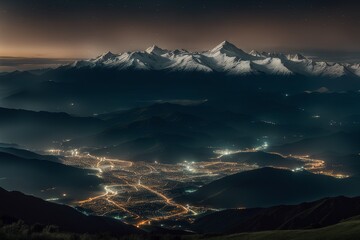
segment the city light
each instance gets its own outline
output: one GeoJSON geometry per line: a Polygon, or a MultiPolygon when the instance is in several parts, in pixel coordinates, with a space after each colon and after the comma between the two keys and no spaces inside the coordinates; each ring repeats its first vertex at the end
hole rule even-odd
{"type": "MultiPolygon", "coordinates": [[[[102,179],[104,183],[103,190],[95,195],[83,200],[77,202],[78,205],[93,212],[98,215],[111,216],[109,217],[121,216],[122,221],[139,227],[148,224],[163,220],[189,219],[192,217],[210,210],[205,207],[196,207],[180,204],[173,200],[176,195],[167,190],[177,186],[171,184],[180,183],[189,183],[196,182],[209,183],[221,177],[244,171],[255,169],[260,166],[254,164],[248,165],[248,164],[221,160],[222,157],[240,153],[264,151],[269,148],[269,143],[265,140],[261,145],[253,148],[243,149],[217,149],[213,151],[216,156],[212,161],[202,162],[191,161],[187,159],[177,164],[164,164],[157,161],[151,162],[135,162],[92,155],[88,152],[83,152],[79,149],[72,149],[64,151],[57,149],[49,149],[48,152],[52,154],[61,154],[63,163],[83,168],[95,169],[97,172],[96,176],[102,179]],[[144,210],[145,206],[152,210],[144,210]]],[[[277,154],[285,158],[298,159],[304,166],[288,169],[294,172],[306,170],[318,174],[328,175],[338,178],[345,178],[349,176],[331,172],[325,170],[325,161],[320,159],[315,159],[308,155],[284,155],[274,152],[268,152],[271,154],[277,154]]],[[[195,192],[200,186],[193,188],[189,188],[184,191],[187,194],[195,192]]],[[[64,192],[63,197],[67,197],[64,192]]]]}
{"type": "MultiPolygon", "coordinates": [[[[67,164],[90,169],[96,169],[98,172],[97,176],[104,182],[104,187],[102,192],[76,203],[83,208],[89,209],[98,215],[123,216],[122,221],[139,226],[162,220],[170,219],[187,218],[209,210],[205,207],[195,207],[179,204],[173,200],[174,195],[165,189],[171,188],[171,183],[190,183],[197,181],[208,183],[222,176],[253,169],[253,167],[242,164],[230,162],[213,161],[207,162],[200,162],[185,160],[178,164],[164,164],[157,162],[134,162],[91,155],[87,152],[84,153],[77,149],[68,150],[63,152],[64,156],[63,161],[67,164]],[[151,211],[144,211],[144,206],[148,206],[151,209],[154,205],[159,207],[151,211]]],[[[190,193],[196,191],[196,188],[190,188],[184,192],[190,193]]]]}

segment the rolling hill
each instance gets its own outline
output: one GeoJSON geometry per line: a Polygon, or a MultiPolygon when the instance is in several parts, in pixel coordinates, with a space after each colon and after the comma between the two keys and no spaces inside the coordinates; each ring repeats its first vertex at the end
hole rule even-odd
{"type": "Polygon", "coordinates": [[[283,205],[265,208],[231,209],[213,213],[197,219],[192,225],[195,231],[206,233],[220,233],[224,234],[246,232],[252,232],[274,230],[288,230],[301,229],[320,228],[335,224],[349,218],[360,214],[360,197],[351,198],[343,197],[335,197],[333,198],[327,198],[311,202],[307,202],[296,205],[283,205]]]}
{"type": "Polygon", "coordinates": [[[360,194],[360,183],[358,178],[338,179],[322,175],[318,175],[305,171],[294,172],[287,170],[271,168],[261,168],[255,170],[247,171],[228,176],[205,185],[195,192],[179,198],[179,201],[190,203],[197,205],[204,205],[218,208],[265,207],[283,204],[294,204],[306,201],[310,201],[325,197],[336,196],[340,195],[355,196],[360,194]]]}

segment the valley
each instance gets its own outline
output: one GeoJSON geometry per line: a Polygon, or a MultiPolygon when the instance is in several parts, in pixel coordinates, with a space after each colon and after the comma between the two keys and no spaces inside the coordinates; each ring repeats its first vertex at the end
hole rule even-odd
{"type": "Polygon", "coordinates": [[[172,199],[185,193],[195,191],[202,185],[211,181],[237,172],[250,170],[256,168],[256,166],[231,162],[209,161],[211,162],[189,162],[185,160],[181,163],[175,164],[169,164],[137,162],[100,157],[96,157],[89,154],[83,154],[79,153],[74,156],[64,156],[63,163],[87,169],[93,169],[99,171],[96,175],[104,181],[103,187],[105,193],[73,203],[83,208],[91,210],[92,213],[103,216],[108,216],[120,219],[125,222],[139,226],[153,222],[165,220],[191,220],[195,216],[212,209],[200,207],[193,207],[186,204],[181,204],[177,203],[172,199]]]}
{"type": "MultiPolygon", "coordinates": [[[[46,152],[61,158],[64,164],[86,169],[97,170],[96,176],[102,180],[103,192],[98,195],[71,203],[84,213],[111,217],[139,227],[143,225],[156,225],[169,228],[187,230],[187,226],[177,225],[178,221],[192,222],[201,214],[219,211],[220,209],[177,202],[176,198],[196,191],[202,186],[223,177],[250,170],[259,169],[259,165],[238,162],[222,161],[221,157],[239,153],[254,153],[266,150],[268,146],[266,142],[262,145],[251,149],[237,150],[213,150],[214,156],[213,160],[203,162],[185,161],[175,164],[169,164],[154,162],[131,161],[95,156],[77,149],[69,150],[51,149],[46,152]]],[[[284,158],[296,159],[303,166],[292,169],[280,167],[294,172],[308,171],[318,174],[331,176],[335,178],[346,178],[350,176],[327,171],[323,160],[311,158],[307,155],[303,156],[291,155],[286,156],[282,154],[271,152],[270,154],[278,155],[284,158]]],[[[239,208],[246,208],[244,205],[239,208]]]]}

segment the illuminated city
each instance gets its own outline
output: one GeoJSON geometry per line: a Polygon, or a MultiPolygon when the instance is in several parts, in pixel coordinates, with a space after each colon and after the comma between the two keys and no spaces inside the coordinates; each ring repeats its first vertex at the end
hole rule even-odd
{"type": "MultiPolygon", "coordinates": [[[[74,203],[85,209],[89,209],[100,215],[116,217],[138,226],[155,221],[170,219],[190,219],[200,213],[210,210],[205,208],[178,204],[172,200],[184,191],[190,191],[214,180],[237,172],[254,169],[257,167],[231,162],[210,161],[212,162],[189,162],[185,160],[181,163],[175,165],[169,164],[134,162],[116,159],[110,159],[102,157],[96,157],[89,154],[83,154],[76,150],[72,150],[65,153],[63,161],[66,164],[84,168],[95,169],[98,171],[97,177],[104,179],[107,183],[104,187],[104,192],[84,200],[74,203]]],[[[62,150],[48,150],[49,153],[62,153],[62,150]]]]}
{"type": "MultiPolygon", "coordinates": [[[[96,169],[98,178],[104,179],[103,192],[72,204],[91,211],[98,215],[109,216],[137,226],[149,224],[164,220],[186,220],[190,222],[199,214],[209,211],[219,211],[216,209],[177,203],[174,199],[185,192],[193,192],[203,185],[225,176],[240,172],[259,168],[257,164],[251,165],[234,162],[226,162],[217,160],[224,156],[241,153],[264,151],[268,148],[268,143],[264,142],[261,146],[250,149],[240,150],[219,149],[214,151],[215,157],[213,161],[205,162],[184,161],[177,164],[170,164],[138,162],[94,156],[88,153],[75,149],[65,151],[58,149],[51,149],[46,152],[63,156],[62,160],[65,164],[88,169],[96,169]]],[[[293,172],[305,170],[318,174],[328,175],[337,178],[348,178],[348,175],[327,171],[325,167],[325,161],[318,159],[314,159],[307,155],[285,155],[274,152],[270,152],[282,157],[296,159],[302,162],[303,166],[299,168],[291,169],[293,172]]]]}

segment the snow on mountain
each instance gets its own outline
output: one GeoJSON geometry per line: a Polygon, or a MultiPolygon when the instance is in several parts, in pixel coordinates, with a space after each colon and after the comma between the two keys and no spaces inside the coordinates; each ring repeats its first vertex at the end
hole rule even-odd
{"type": "Polygon", "coordinates": [[[348,64],[347,67],[352,73],[360,77],[360,64],[348,64]]]}
{"type": "Polygon", "coordinates": [[[154,54],[160,56],[169,52],[169,51],[162,49],[155,45],[154,45],[150,47],[145,50],[145,52],[146,52],[150,54],[154,54]]]}
{"type": "Polygon", "coordinates": [[[115,54],[114,54],[109,51],[109,52],[106,53],[99,56],[95,59],[93,60],[96,62],[100,62],[104,63],[113,61],[119,56],[115,54]]]}
{"type": "Polygon", "coordinates": [[[211,57],[215,57],[220,55],[224,55],[228,57],[234,57],[238,59],[245,60],[249,60],[254,59],[254,56],[251,55],[238,48],[234,45],[226,41],[224,41],[211,50],[209,51],[207,55],[211,57]]]}
{"type": "Polygon", "coordinates": [[[255,67],[257,69],[261,72],[268,74],[281,75],[291,75],[294,73],[286,67],[283,63],[283,61],[279,58],[273,58],[269,57],[269,58],[254,61],[255,67]]]}
{"type": "Polygon", "coordinates": [[[174,71],[194,71],[211,72],[214,70],[208,66],[207,65],[205,59],[204,61],[204,56],[203,56],[199,54],[185,54],[187,53],[179,55],[174,55],[172,59],[173,63],[167,67],[169,70],[174,71]]]}
{"type": "Polygon", "coordinates": [[[350,73],[345,66],[338,63],[330,63],[324,62],[326,63],[322,63],[322,76],[326,76],[339,77],[347,75],[350,73]]]}
{"type": "Polygon", "coordinates": [[[237,75],[243,75],[254,74],[258,73],[252,66],[252,62],[249,60],[241,60],[236,57],[229,57],[226,55],[215,55],[217,56],[209,57],[207,62],[211,63],[211,68],[219,72],[227,72],[228,74],[237,75]]]}
{"type": "Polygon", "coordinates": [[[119,61],[113,65],[117,67],[117,68],[122,69],[130,69],[151,70],[160,70],[164,68],[168,62],[168,59],[160,56],[156,54],[141,51],[137,51],[135,52],[128,52],[123,54],[119,56],[118,60],[119,61]]]}
{"type": "Polygon", "coordinates": [[[264,57],[261,53],[255,50],[252,50],[248,53],[251,55],[257,57],[264,57]]]}
{"type": "Polygon", "coordinates": [[[307,60],[307,58],[301,54],[297,53],[295,54],[290,54],[286,55],[286,57],[288,60],[297,61],[307,60]]]}
{"type": "Polygon", "coordinates": [[[76,61],[68,65],[63,66],[61,67],[76,68],[91,67],[95,67],[96,64],[88,60],[80,60],[76,61]]]}
{"type": "Polygon", "coordinates": [[[299,53],[295,54],[287,54],[272,52],[259,52],[255,50],[247,53],[229,42],[225,41],[208,51],[200,52],[190,52],[186,50],[166,50],[154,45],[143,51],[126,52],[119,54],[108,52],[93,59],[85,60],[80,60],[65,66],[69,68],[98,67],[104,67],[122,70],[130,69],[137,70],[153,70],[176,71],[222,72],[233,75],[265,74],[280,75],[293,75],[318,76],[331,77],[354,76],[360,77],[360,64],[347,64],[323,62],[317,62],[307,58],[299,53]]]}
{"type": "Polygon", "coordinates": [[[309,76],[313,76],[334,77],[340,77],[344,76],[353,75],[344,65],[338,63],[318,62],[307,60],[308,61],[296,62],[290,62],[294,65],[292,65],[293,69],[297,69],[297,72],[300,74],[309,76]]]}

